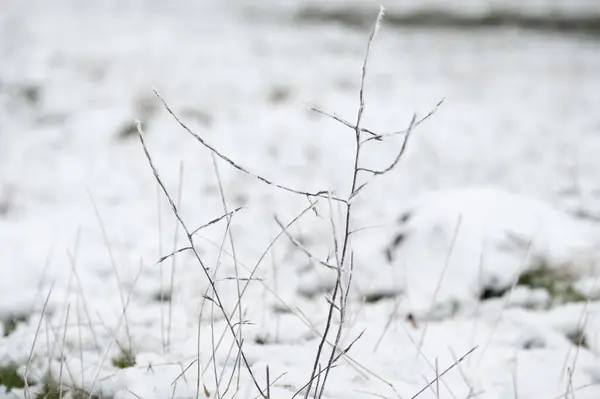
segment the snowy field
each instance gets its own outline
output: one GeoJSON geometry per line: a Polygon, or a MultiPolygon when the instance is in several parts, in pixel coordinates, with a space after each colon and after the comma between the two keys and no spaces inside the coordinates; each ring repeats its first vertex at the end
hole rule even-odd
{"type": "MultiPolygon", "coordinates": [[[[324,265],[335,265],[344,235],[345,205],[337,200],[297,195],[257,180],[215,157],[179,125],[152,91],[155,87],[177,116],[205,140],[252,173],[302,192],[330,191],[333,198],[348,198],[353,176],[355,131],[309,109],[313,107],[356,121],[363,60],[370,28],[329,18],[306,18],[305,9],[319,10],[319,1],[146,1],[122,2],[0,0],[0,398],[40,397],[105,398],[391,398],[580,399],[600,397],[600,287],[597,283],[600,233],[600,43],[595,32],[557,32],[513,27],[427,29],[384,24],[371,46],[362,127],[384,134],[407,129],[414,113],[419,120],[445,99],[433,115],[415,128],[395,170],[374,180],[352,200],[350,246],[341,279],[347,285],[353,258],[351,285],[341,325],[339,303],[331,308],[330,299],[338,274],[324,265]],[[228,212],[232,214],[194,234],[194,247],[206,270],[190,249],[158,262],[160,258],[190,244],[151,171],[134,121],[141,120],[146,145],[160,176],[190,231],[228,212]],[[334,317],[318,364],[314,365],[330,309],[334,317]],[[325,373],[340,324],[341,332],[333,369],[325,373]],[[218,296],[212,291],[205,270],[216,285],[218,296]],[[312,372],[322,370],[307,389],[312,372]]],[[[516,1],[506,3],[510,12],[591,17],[600,13],[597,1],[532,2],[521,10],[516,1]]],[[[367,169],[382,169],[395,159],[405,135],[399,134],[363,145],[359,162],[367,169]]],[[[377,3],[330,1],[325,8],[365,12],[372,27],[377,13],[377,3]]],[[[408,1],[390,4],[390,18],[413,9],[408,1]]],[[[474,1],[459,12],[477,13],[474,1]]]]}

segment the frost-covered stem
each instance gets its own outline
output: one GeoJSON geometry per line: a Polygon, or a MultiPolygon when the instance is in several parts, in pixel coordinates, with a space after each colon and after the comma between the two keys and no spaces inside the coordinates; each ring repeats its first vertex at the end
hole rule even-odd
{"type": "MultiPolygon", "coordinates": [[[[316,359],[317,364],[319,359],[321,350],[330,329],[337,296],[339,292],[340,298],[339,309],[340,319],[338,328],[332,350],[324,373],[323,380],[318,397],[322,397],[329,372],[332,366],[341,338],[345,319],[346,305],[344,298],[348,297],[344,295],[342,281],[342,270],[344,266],[349,246],[350,228],[352,213],[352,201],[346,203],[346,210],[344,220],[344,233],[340,259],[337,268],[337,276],[331,299],[326,325],[322,340],[319,349],[319,355],[316,359]]],[[[361,84],[361,103],[356,130],[355,154],[351,192],[350,199],[354,194],[357,188],[358,166],[361,146],[360,143],[360,129],[359,125],[364,105],[362,93],[363,91],[361,84]]],[[[311,381],[314,377],[314,370],[311,376],[311,381]]],[[[310,384],[307,393],[310,392],[310,384]]],[[[350,286],[346,287],[349,291],[350,286]]]]}
{"type": "Polygon", "coordinates": [[[42,308],[40,316],[36,330],[33,339],[26,365],[23,375],[24,391],[25,397],[30,399],[33,397],[30,391],[29,384],[29,372],[31,365],[33,357],[35,347],[39,334],[42,322],[44,318],[52,291],[54,286],[54,282],[49,290],[42,308]]]}
{"type": "MultiPolygon", "coordinates": [[[[232,231],[228,227],[228,236],[233,258],[236,281],[236,286],[239,305],[238,307],[238,321],[239,325],[238,330],[239,340],[243,339],[243,330],[242,307],[242,294],[240,286],[240,278],[238,260],[232,231]]],[[[229,212],[224,190],[216,158],[214,153],[211,153],[212,160],[216,178],[222,203],[224,213],[227,215],[227,223],[229,227],[232,220],[232,216],[229,212]]],[[[240,377],[241,363],[237,363],[238,365],[237,390],[240,386],[240,377]]]]}
{"type": "MultiPolygon", "coordinates": [[[[166,338],[167,346],[171,346],[172,319],[173,313],[173,301],[175,286],[175,281],[177,265],[177,257],[173,256],[171,262],[171,272],[169,286],[168,316],[168,324],[166,338]]],[[[180,208],[181,204],[183,185],[184,164],[181,161],[179,168],[179,177],[177,199],[177,207],[180,208]]],[[[179,225],[176,220],[175,223],[173,241],[173,250],[176,250],[179,237],[179,225]]]]}
{"type": "MultiPolygon", "coordinates": [[[[341,340],[345,320],[347,299],[351,281],[350,275],[345,295],[342,279],[342,270],[346,262],[350,244],[350,227],[352,219],[352,200],[359,190],[358,181],[361,145],[362,145],[361,136],[362,129],[361,124],[364,112],[365,103],[364,90],[371,45],[380,27],[384,12],[383,6],[381,7],[375,24],[368,39],[364,60],[362,66],[361,81],[359,95],[359,105],[356,122],[353,128],[355,135],[354,163],[353,168],[351,190],[347,201],[345,202],[346,210],[344,220],[344,228],[343,239],[340,258],[337,267],[337,276],[331,299],[325,330],[321,341],[313,370],[310,381],[312,381],[314,377],[324,343],[327,339],[328,333],[332,323],[332,318],[336,299],[339,292],[339,307],[340,319],[334,343],[325,370],[318,396],[319,398],[323,396],[329,373],[336,358],[336,354],[341,340]]],[[[310,383],[305,396],[306,398],[310,391],[310,383]]]]}
{"type": "Polygon", "coordinates": [[[153,162],[146,146],[141,127],[141,123],[137,123],[138,135],[148,162],[155,178],[168,200],[174,214],[185,233],[185,234],[195,258],[200,265],[209,283],[211,289],[214,295],[214,301],[223,316],[235,342],[239,349],[246,368],[254,384],[259,391],[260,395],[264,398],[265,396],[253,373],[249,363],[243,351],[241,342],[238,338],[235,328],[231,322],[231,320],[225,309],[219,293],[216,288],[216,284],[195,247],[192,234],[187,225],[181,216],[170,194],[164,185],[153,162]]]}

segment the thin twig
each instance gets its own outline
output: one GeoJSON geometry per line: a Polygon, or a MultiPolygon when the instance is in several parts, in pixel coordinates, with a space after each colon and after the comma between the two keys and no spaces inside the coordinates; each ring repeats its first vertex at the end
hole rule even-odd
{"type": "MultiPolygon", "coordinates": [[[[462,214],[460,214],[457,221],[448,252],[447,252],[445,261],[444,266],[441,273],[436,285],[434,292],[432,296],[429,312],[430,314],[434,309],[441,286],[447,271],[450,264],[450,259],[454,251],[462,221],[462,214]]],[[[429,323],[427,323],[424,328],[419,341],[418,347],[418,351],[420,352],[424,342],[426,336],[428,331],[429,323]]],[[[418,352],[417,355],[418,358],[418,352]]]]}
{"type": "MultiPolygon", "coordinates": [[[[467,375],[459,363],[458,368],[458,370],[465,384],[469,390],[469,397],[473,397],[471,396],[475,391],[475,390],[469,381],[467,375]]],[[[450,347],[449,350],[451,354],[454,361],[456,361],[458,358],[454,351],[450,347]]],[[[447,385],[445,386],[449,389],[447,385]]]]}
{"type": "MultiPolygon", "coordinates": [[[[162,239],[163,231],[161,199],[161,192],[158,183],[156,186],[156,201],[158,237],[158,256],[163,255],[163,246],[162,239]]],[[[165,310],[164,306],[160,306],[160,327],[161,341],[163,353],[165,353],[167,348],[167,341],[165,331],[165,310]]],[[[164,283],[164,268],[162,263],[163,259],[156,263],[159,265],[159,299],[162,304],[165,296],[164,283]]]]}
{"type": "Polygon", "coordinates": [[[169,254],[168,254],[161,257],[155,264],[156,265],[160,264],[166,260],[182,252],[193,249],[191,248],[193,247],[188,246],[177,249],[169,254]]]}
{"type": "MultiPolygon", "coordinates": [[[[283,231],[280,231],[274,239],[273,239],[262,253],[258,260],[255,264],[252,269],[246,268],[250,273],[247,278],[247,282],[243,286],[240,297],[244,297],[243,296],[248,288],[251,281],[254,281],[254,276],[262,262],[267,255],[278,240],[284,233],[283,231]]],[[[315,199],[295,217],[286,225],[286,230],[295,223],[304,215],[313,208],[318,201],[318,199],[315,199]]],[[[234,307],[229,316],[230,318],[233,317],[237,310],[240,305],[239,297],[234,307]]],[[[219,348],[224,336],[222,336],[217,344],[217,348],[219,348]]],[[[263,282],[259,280],[265,288],[269,289],[269,287],[263,282]]]]}
{"type": "Polygon", "coordinates": [[[64,355],[66,336],[67,326],[69,317],[70,309],[70,302],[67,306],[65,320],[63,328],[63,332],[61,350],[60,360],[59,379],[58,377],[59,385],[59,398],[62,399],[63,395],[63,386],[62,381],[63,371],[63,367],[66,361],[64,355]]]}
{"type": "Polygon", "coordinates": [[[379,337],[373,349],[373,352],[377,352],[379,346],[383,340],[387,332],[391,325],[399,307],[401,302],[401,298],[402,297],[398,296],[395,301],[393,309],[389,316],[384,328],[379,337]]]}
{"type": "MultiPolygon", "coordinates": [[[[142,262],[141,262],[137,273],[133,281],[131,289],[128,295],[124,304],[116,327],[114,331],[114,336],[109,342],[97,367],[96,373],[92,382],[91,386],[89,390],[89,394],[88,399],[92,399],[94,389],[99,379],[100,374],[103,369],[103,366],[106,360],[114,341],[118,344],[116,336],[121,327],[121,325],[125,318],[126,313],[131,301],[133,294],[133,290],[137,283],[144,270],[144,266],[142,262]]],[[[100,315],[98,313],[98,317],[101,321],[100,315]]]]}
{"type": "MultiPolygon", "coordinates": [[[[285,372],[283,373],[276,378],[270,383],[269,387],[273,386],[277,381],[287,374],[287,372],[285,372]]],[[[257,396],[255,397],[253,398],[256,399],[259,397],[257,396]]]]}
{"type": "MultiPolygon", "coordinates": [[[[214,153],[211,153],[211,156],[220,194],[222,204],[227,220],[227,233],[233,257],[235,275],[237,279],[236,282],[236,287],[238,298],[240,305],[238,308],[238,321],[240,325],[238,329],[239,339],[243,340],[242,305],[242,301],[240,285],[238,261],[234,239],[230,226],[232,220],[233,214],[240,210],[241,207],[236,208],[233,212],[229,212],[224,189],[222,182],[216,157],[214,153]]],[[[241,363],[237,362],[238,372],[237,383],[236,388],[239,389],[240,385],[241,363]]],[[[222,254],[222,250],[219,254],[219,258],[222,254]]]]}
{"type": "Polygon", "coordinates": [[[178,220],[185,233],[196,259],[202,268],[213,292],[217,305],[223,316],[237,345],[240,349],[242,358],[250,376],[259,392],[262,392],[260,386],[253,373],[250,365],[241,347],[241,343],[238,339],[236,332],[232,324],[229,316],[223,306],[223,303],[216,287],[215,283],[207,269],[198,252],[194,247],[193,238],[189,229],[180,214],[168,191],[162,181],[148,151],[144,138],[140,121],[137,124],[138,135],[148,162],[154,176],[168,200],[175,216],[178,220]]]}
{"type": "MultiPolygon", "coordinates": [[[[369,129],[360,127],[361,133],[366,133],[371,136],[361,141],[361,145],[373,141],[383,141],[388,138],[398,135],[407,135],[409,128],[385,134],[379,134],[369,129]]],[[[349,128],[354,130],[355,126],[353,124],[334,113],[330,113],[315,107],[311,107],[310,110],[322,115],[330,118],[340,123],[349,128]]],[[[445,99],[441,99],[425,116],[416,120],[414,124],[415,128],[434,115],[445,99]]]]}
{"type": "Polygon", "coordinates": [[[34,349],[36,344],[40,329],[48,304],[54,285],[53,283],[50,288],[43,306],[41,312],[40,318],[34,336],[33,342],[31,346],[30,351],[28,358],[27,363],[23,376],[24,388],[25,394],[30,399],[32,398],[28,383],[29,381],[29,371],[33,357],[34,349]]]}
{"type": "Polygon", "coordinates": [[[405,151],[407,146],[408,141],[413,130],[415,126],[416,114],[413,114],[409,127],[405,136],[401,147],[393,162],[385,168],[380,170],[377,170],[365,168],[359,168],[357,170],[371,173],[374,175],[382,175],[390,171],[397,165],[405,151]]]}
{"type": "Polygon", "coordinates": [[[418,392],[413,396],[409,399],[415,399],[431,386],[434,384],[442,377],[460,363],[467,357],[477,349],[477,346],[475,346],[447,368],[441,373],[436,373],[436,377],[418,392]]]}
{"type": "MultiPolygon", "coordinates": [[[[349,128],[354,130],[355,126],[350,122],[346,120],[334,113],[329,113],[318,108],[314,107],[310,107],[310,110],[317,113],[330,118],[344,125],[349,128]]],[[[368,134],[372,136],[371,139],[381,141],[383,136],[365,128],[360,128],[360,131],[368,134]]]]}
{"type": "MultiPolygon", "coordinates": [[[[307,316],[298,308],[291,308],[274,290],[261,280],[259,280],[260,284],[275,297],[284,308],[296,317],[313,333],[318,337],[322,338],[322,334],[315,326],[311,324],[307,316]]],[[[390,390],[394,392],[397,398],[401,399],[401,397],[393,385],[373,371],[363,365],[347,353],[343,355],[344,359],[358,372],[362,374],[368,374],[387,386],[390,390]]],[[[311,209],[309,206],[288,225],[293,224],[297,219],[311,209]]],[[[241,262],[240,265],[248,271],[252,273],[252,270],[241,262]]],[[[205,238],[209,243],[218,247],[219,245],[205,238]]],[[[333,346],[332,342],[326,341],[329,346],[333,346]]],[[[269,249],[266,249],[263,254],[269,253],[269,249]]],[[[277,237],[270,246],[270,248],[277,239],[277,237]]]]}
{"type": "Polygon", "coordinates": [[[269,399],[271,398],[270,389],[271,385],[270,382],[270,378],[269,367],[267,364],[266,369],[266,381],[267,385],[266,390],[267,391],[266,394],[267,399],[269,399]]]}
{"type": "MultiPolygon", "coordinates": [[[[438,109],[443,103],[445,100],[443,97],[425,116],[415,121],[415,128],[417,127],[434,115],[438,109]]],[[[365,143],[374,140],[382,141],[386,138],[394,136],[403,134],[407,134],[409,128],[394,132],[381,135],[377,137],[370,137],[366,139],[362,142],[365,143]]]]}
{"type": "Polygon", "coordinates": [[[292,243],[295,246],[299,249],[311,260],[318,263],[327,268],[332,270],[336,270],[336,267],[325,262],[319,259],[313,254],[297,240],[289,233],[285,227],[279,220],[276,216],[274,219],[278,225],[292,243]]]}
{"type": "MultiPolygon", "coordinates": [[[[114,273],[119,293],[119,299],[124,310],[125,308],[125,297],[122,283],[112,248],[104,222],[92,193],[88,189],[88,194],[90,198],[95,214],[97,218],[109,257],[110,263],[114,273]]],[[[127,337],[130,349],[132,346],[131,335],[129,327],[129,323],[127,313],[124,313],[125,327],[127,337]]]]}
{"type": "MultiPolygon", "coordinates": [[[[574,370],[576,366],[580,348],[582,347],[583,339],[586,337],[583,333],[585,327],[589,316],[589,309],[592,299],[593,299],[591,294],[586,300],[585,304],[580,315],[579,319],[577,323],[576,332],[581,332],[581,333],[575,348],[576,352],[571,367],[574,370]]],[[[561,381],[564,377],[565,370],[572,348],[570,345],[562,367],[561,374],[561,381]]],[[[596,292],[596,288],[600,276],[596,276],[593,281],[592,287],[590,292],[596,292]]]]}
{"type": "MultiPolygon", "coordinates": [[[[293,399],[300,394],[303,390],[307,389],[311,385],[313,381],[310,381],[298,389],[292,397],[291,399],[293,399]]],[[[320,371],[316,372],[314,378],[313,376],[313,380],[317,379],[324,371],[325,370],[318,370],[320,371]]],[[[337,367],[334,364],[333,368],[337,367]]]]}
{"type": "Polygon", "coordinates": [[[226,213],[206,223],[192,231],[192,235],[196,234],[197,232],[210,226],[226,218],[228,219],[232,216],[239,211],[243,209],[243,207],[239,207],[234,210],[226,213]]]}
{"type": "MultiPolygon", "coordinates": [[[[203,138],[186,125],[172,110],[164,98],[159,93],[155,88],[154,90],[155,94],[163,104],[168,113],[174,118],[177,123],[202,145],[234,168],[268,185],[273,186],[285,191],[295,194],[311,197],[319,197],[323,198],[327,195],[327,191],[310,192],[294,189],[272,181],[262,176],[252,172],[238,164],[210,144],[203,138]]],[[[345,200],[337,197],[333,200],[340,202],[345,202],[345,200]]]]}
{"type": "Polygon", "coordinates": [[[226,395],[230,388],[234,377],[237,365],[240,364],[240,353],[239,349],[238,349],[235,361],[234,362],[233,369],[229,379],[225,390],[224,391],[222,396],[226,396],[226,395]]]}
{"type": "MultiPolygon", "coordinates": [[[[166,339],[167,346],[170,346],[171,342],[172,321],[174,292],[175,288],[175,281],[177,266],[176,257],[172,257],[169,291],[168,308],[168,323],[166,339]]],[[[177,196],[177,208],[181,207],[183,185],[184,165],[181,161],[179,168],[179,176],[177,196]]],[[[176,220],[175,222],[173,240],[173,250],[177,248],[179,236],[179,225],[176,220]]]]}
{"type": "Polygon", "coordinates": [[[92,320],[89,309],[82,283],[76,268],[76,257],[67,250],[67,255],[69,259],[69,264],[76,282],[78,290],[78,298],[81,298],[82,303],[84,312],[86,317],[88,327],[91,335],[94,342],[94,346],[96,349],[100,349],[100,347],[97,336],[92,324],[92,320]]]}
{"type": "Polygon", "coordinates": [[[350,342],[345,349],[344,349],[338,354],[334,360],[334,363],[338,361],[338,360],[349,352],[353,346],[363,335],[366,330],[367,329],[363,329],[358,335],[355,339],[350,342]]]}
{"type": "MultiPolygon", "coordinates": [[[[346,302],[345,304],[342,281],[342,271],[349,248],[350,238],[350,230],[352,210],[352,204],[349,199],[346,204],[346,212],[344,220],[344,229],[343,242],[341,252],[341,257],[338,267],[338,277],[332,295],[332,299],[335,303],[335,298],[339,289],[340,293],[340,320],[337,331],[333,349],[330,355],[319,393],[319,399],[323,396],[331,367],[335,358],[335,353],[341,339],[345,318],[346,302]]],[[[361,144],[361,124],[364,112],[365,104],[364,90],[368,64],[372,42],[379,30],[384,14],[384,7],[380,8],[376,21],[368,39],[365,55],[362,67],[361,80],[359,95],[359,105],[355,128],[355,152],[352,183],[349,198],[353,197],[357,189],[361,144]]],[[[330,307],[327,323],[328,327],[331,323],[331,315],[334,307],[330,307]]],[[[349,292],[351,278],[350,278],[347,289],[349,292]]],[[[324,336],[327,336],[328,328],[327,327],[324,336]]]]}

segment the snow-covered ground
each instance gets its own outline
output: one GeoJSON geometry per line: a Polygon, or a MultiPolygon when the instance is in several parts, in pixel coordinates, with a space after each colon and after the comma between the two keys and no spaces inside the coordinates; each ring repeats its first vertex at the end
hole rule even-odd
{"type": "MultiPolygon", "coordinates": [[[[187,243],[147,164],[133,121],[141,119],[152,158],[191,229],[225,213],[211,154],[179,127],[151,91],[154,86],[182,119],[212,144],[252,172],[303,191],[330,190],[347,197],[352,177],[353,131],[308,109],[313,105],[353,121],[357,113],[360,72],[369,31],[335,23],[295,20],[293,7],[268,2],[55,1],[0,0],[0,325],[0,366],[15,365],[39,387],[50,369],[53,379],[105,398],[188,398],[225,392],[238,355],[223,318],[205,297],[211,295],[205,273],[189,251],[157,264],[158,259],[187,243]],[[135,354],[135,366],[119,369],[112,363],[123,351],[135,354]]],[[[467,352],[468,357],[420,394],[420,398],[597,398],[600,394],[600,305],[597,281],[600,147],[600,45],[595,37],[514,29],[436,30],[388,27],[385,22],[373,45],[366,85],[364,127],[385,133],[406,128],[414,112],[424,116],[444,97],[443,106],[414,132],[404,157],[393,172],[374,181],[356,200],[353,222],[354,278],[342,348],[364,333],[329,375],[324,397],[412,397],[467,352]],[[541,268],[569,285],[567,292],[528,287],[518,276],[541,268]]],[[[244,353],[260,386],[265,387],[268,364],[272,398],[290,398],[308,382],[325,322],[334,274],[309,259],[284,235],[263,255],[280,230],[275,218],[286,224],[308,206],[308,200],[259,182],[219,161],[218,168],[229,211],[240,206],[230,225],[236,250],[225,237],[226,221],[215,224],[195,235],[198,251],[212,274],[218,266],[217,287],[226,308],[232,310],[238,297],[236,273],[243,279],[257,269],[242,298],[243,321],[244,353]]],[[[322,261],[334,250],[328,201],[323,199],[288,231],[322,261]]],[[[368,167],[381,167],[394,158],[402,136],[366,147],[361,160],[368,167]]],[[[260,394],[243,367],[223,397],[257,398],[260,394]]],[[[24,390],[0,388],[0,397],[24,397],[24,390]]],[[[583,8],[562,8],[596,13],[596,2],[581,2],[583,8]]],[[[334,220],[341,229],[341,207],[333,206],[334,220]]]]}

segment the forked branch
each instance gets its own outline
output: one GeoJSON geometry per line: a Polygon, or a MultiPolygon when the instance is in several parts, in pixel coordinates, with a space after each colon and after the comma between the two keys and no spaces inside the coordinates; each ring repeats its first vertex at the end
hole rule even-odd
{"type": "Polygon", "coordinates": [[[200,264],[214,295],[213,301],[223,316],[240,353],[241,357],[250,376],[259,392],[265,397],[261,388],[253,374],[251,367],[242,348],[242,344],[236,333],[235,327],[232,323],[230,317],[225,309],[219,293],[216,287],[216,284],[208,269],[205,265],[194,245],[192,233],[181,216],[178,209],[169,192],[166,188],[161,179],[146,145],[141,125],[141,122],[137,122],[138,135],[148,162],[155,178],[161,189],[167,198],[171,207],[172,211],[185,233],[189,243],[190,248],[199,264],[200,264]]]}
{"type": "MultiPolygon", "coordinates": [[[[316,197],[325,198],[329,195],[327,190],[323,190],[316,192],[310,192],[298,190],[272,181],[258,174],[251,172],[234,161],[229,157],[217,149],[185,124],[172,110],[164,98],[154,89],[155,94],[163,104],[168,113],[175,119],[177,123],[193,137],[203,146],[234,168],[268,185],[276,187],[284,191],[309,197],[316,197]]],[[[345,200],[337,197],[333,197],[333,200],[340,202],[345,202],[345,200]]]]}

